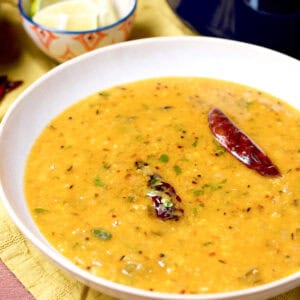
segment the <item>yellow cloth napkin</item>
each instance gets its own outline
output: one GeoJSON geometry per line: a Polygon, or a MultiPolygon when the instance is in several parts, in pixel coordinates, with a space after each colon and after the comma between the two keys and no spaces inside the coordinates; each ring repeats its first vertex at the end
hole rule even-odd
{"type": "MultiPolygon", "coordinates": [[[[0,202],[0,258],[13,272],[37,300],[111,300],[114,299],[89,288],[70,277],[60,270],[40,253],[18,230],[13,223],[0,202]]],[[[24,84],[20,87],[7,95],[0,104],[0,120],[18,95],[38,78],[56,65],[53,61],[49,59],[36,48],[26,35],[21,25],[16,7],[7,4],[0,0],[0,74],[7,74],[11,80],[24,80],[24,84]]],[[[139,0],[136,21],[131,37],[133,39],[162,36],[196,35],[193,31],[186,27],[172,12],[165,0],[139,0]]],[[[300,287],[277,297],[272,300],[300,300],[300,295],[300,287]]]]}

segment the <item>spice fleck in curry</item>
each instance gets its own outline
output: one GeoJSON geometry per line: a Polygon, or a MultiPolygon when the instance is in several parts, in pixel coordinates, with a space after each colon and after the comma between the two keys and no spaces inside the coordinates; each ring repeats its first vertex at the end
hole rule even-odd
{"type": "Polygon", "coordinates": [[[158,78],[117,86],[90,96],[75,104],[55,118],[44,130],[34,145],[28,159],[25,176],[25,190],[29,208],[38,227],[55,248],[81,268],[93,274],[123,284],[154,291],[181,293],[206,293],[236,290],[263,284],[300,271],[300,112],[274,97],[249,87],[219,80],[200,78],[158,78]],[[208,126],[208,113],[214,107],[218,107],[265,152],[280,171],[281,177],[264,177],[244,165],[224,149],[214,138],[208,126]]]}

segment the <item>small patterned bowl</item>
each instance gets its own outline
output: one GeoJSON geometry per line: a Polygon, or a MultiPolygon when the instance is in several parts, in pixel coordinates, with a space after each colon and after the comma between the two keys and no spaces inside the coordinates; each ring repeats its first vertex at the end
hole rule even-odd
{"type": "Polygon", "coordinates": [[[31,0],[19,0],[18,5],[23,27],[35,44],[47,55],[58,62],[63,62],[85,53],[101,47],[127,40],[133,27],[137,4],[137,0],[113,0],[117,12],[119,16],[119,20],[113,24],[92,30],[80,31],[68,31],[49,28],[36,23],[29,17],[30,6],[31,0]]]}

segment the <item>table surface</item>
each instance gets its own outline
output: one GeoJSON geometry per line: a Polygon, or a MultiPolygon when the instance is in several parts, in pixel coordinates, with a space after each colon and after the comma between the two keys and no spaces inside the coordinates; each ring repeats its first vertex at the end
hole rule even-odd
{"type": "Polygon", "coordinates": [[[0,259],[0,300],[34,300],[34,298],[24,287],[15,276],[14,274],[10,272],[8,268],[4,265],[2,261],[0,259]]]}

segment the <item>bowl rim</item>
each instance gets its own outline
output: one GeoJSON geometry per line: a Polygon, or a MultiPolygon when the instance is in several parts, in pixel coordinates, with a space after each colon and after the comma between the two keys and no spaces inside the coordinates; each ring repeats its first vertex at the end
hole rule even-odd
{"type": "Polygon", "coordinates": [[[23,7],[23,1],[25,0],[18,0],[18,9],[21,16],[31,24],[40,28],[43,30],[53,32],[59,34],[71,35],[78,34],[89,34],[98,32],[110,29],[119,25],[128,19],[135,13],[137,6],[137,4],[138,0],[131,0],[133,1],[133,5],[129,12],[123,17],[119,19],[115,22],[105,26],[99,27],[95,29],[85,30],[64,30],[52,28],[43,25],[34,21],[25,11],[23,7]]]}
{"type": "MultiPolygon", "coordinates": [[[[72,274],[82,282],[82,278],[94,284],[104,286],[108,288],[124,294],[143,297],[147,299],[198,300],[240,299],[240,297],[251,297],[257,294],[265,293],[275,288],[284,284],[293,284],[293,288],[299,285],[300,281],[300,270],[283,278],[264,284],[258,286],[235,291],[201,294],[183,294],[160,292],[153,292],[121,284],[93,275],[78,267],[63,256],[40,240],[19,218],[7,198],[3,188],[1,178],[0,179],[0,199],[11,218],[20,230],[45,256],[49,258],[61,268],[72,274]]],[[[0,125],[0,141],[7,122],[20,103],[25,100],[27,95],[43,82],[52,77],[57,73],[66,69],[74,64],[78,64],[87,58],[99,55],[103,52],[108,52],[116,48],[133,47],[149,43],[154,43],[174,41],[185,41],[202,40],[217,44],[222,43],[251,48],[255,51],[263,51],[267,54],[277,55],[290,63],[298,63],[300,71],[300,61],[292,57],[264,47],[241,42],[212,37],[185,36],[179,37],[158,37],[129,41],[104,47],[77,57],[62,64],[57,66],[42,76],[18,96],[5,115],[0,125]]]]}

